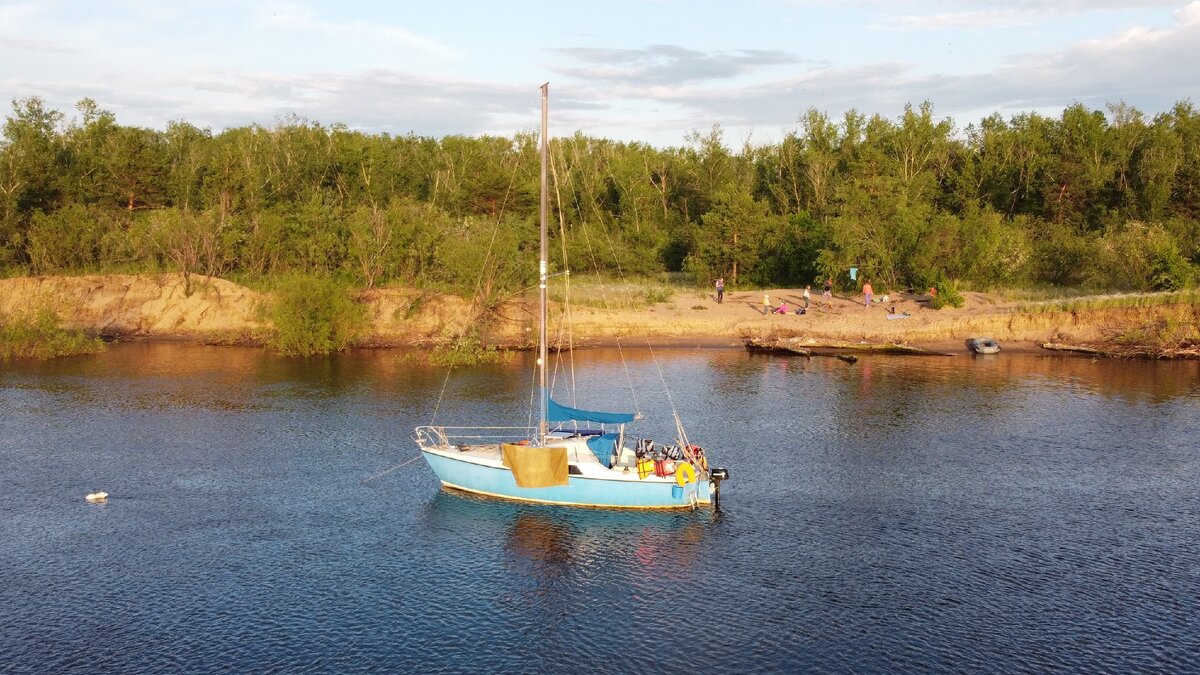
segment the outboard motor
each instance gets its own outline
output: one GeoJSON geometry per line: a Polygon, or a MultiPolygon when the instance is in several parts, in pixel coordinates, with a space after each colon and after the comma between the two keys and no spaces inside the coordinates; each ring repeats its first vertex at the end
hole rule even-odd
{"type": "Polygon", "coordinates": [[[721,483],[729,478],[729,473],[727,469],[723,468],[712,468],[709,473],[710,480],[713,486],[713,499],[714,507],[719,508],[719,499],[721,483]]]}

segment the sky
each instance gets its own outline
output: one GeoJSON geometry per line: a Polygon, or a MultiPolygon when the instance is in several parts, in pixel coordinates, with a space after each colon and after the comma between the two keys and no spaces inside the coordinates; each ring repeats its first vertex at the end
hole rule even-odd
{"type": "Polygon", "coordinates": [[[1121,101],[1152,117],[1185,100],[1200,104],[1200,0],[650,0],[469,2],[462,0],[364,2],[207,0],[0,1],[0,95],[6,102],[36,96],[72,120],[78,100],[91,98],[125,125],[163,129],[171,120],[219,130],[297,118],[369,132],[429,136],[494,134],[504,136],[537,129],[540,84],[551,81],[551,134],[575,133],[665,147],[687,145],[688,134],[721,125],[727,145],[777,143],[810,108],[838,118],[851,109],[896,120],[907,105],[930,101],[937,118],[951,118],[959,131],[989,115],[1036,112],[1056,117],[1075,102],[1100,111],[1121,101]]]}

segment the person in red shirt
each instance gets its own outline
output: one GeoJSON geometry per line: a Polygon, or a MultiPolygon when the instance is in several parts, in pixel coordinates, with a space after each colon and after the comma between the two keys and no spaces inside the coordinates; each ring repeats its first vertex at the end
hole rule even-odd
{"type": "Polygon", "coordinates": [[[872,300],[873,288],[869,280],[864,280],[863,290],[864,298],[864,302],[866,307],[870,307],[872,300]]]}

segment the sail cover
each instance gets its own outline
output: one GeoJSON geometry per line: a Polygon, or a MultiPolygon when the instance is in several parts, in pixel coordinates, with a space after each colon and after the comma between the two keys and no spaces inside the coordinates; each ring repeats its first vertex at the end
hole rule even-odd
{"type": "Polygon", "coordinates": [[[588,421],[606,424],[617,424],[629,422],[635,420],[635,414],[629,413],[622,413],[591,411],[564,406],[558,403],[551,398],[547,397],[548,404],[547,421],[554,422],[581,421],[588,421]]]}

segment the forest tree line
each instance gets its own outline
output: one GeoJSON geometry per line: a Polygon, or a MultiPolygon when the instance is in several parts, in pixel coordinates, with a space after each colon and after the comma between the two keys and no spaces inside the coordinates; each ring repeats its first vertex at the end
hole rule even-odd
{"type": "MultiPolygon", "coordinates": [[[[723,275],[732,286],[800,286],[830,277],[849,287],[848,268],[857,266],[881,291],[949,282],[976,288],[1054,286],[1099,290],[1175,289],[1193,285],[1200,262],[1200,113],[1186,100],[1151,118],[1121,103],[1100,112],[1072,104],[1056,119],[1034,113],[989,117],[962,129],[935,115],[931,105],[910,106],[895,120],[851,110],[838,119],[810,109],[780,142],[729,149],[720,127],[690,134],[682,146],[666,148],[575,135],[551,141],[552,249],[567,251],[573,271],[633,279],[672,271],[704,285],[723,275]]],[[[85,98],[70,119],[36,97],[15,101],[0,142],[0,270],[8,274],[178,271],[251,280],[294,274],[341,277],[363,287],[390,284],[450,290],[487,301],[526,286],[534,276],[539,175],[536,135],[431,138],[365,133],[297,118],[213,132],[179,120],[160,130],[119,125],[113,114],[85,98]]]]}

